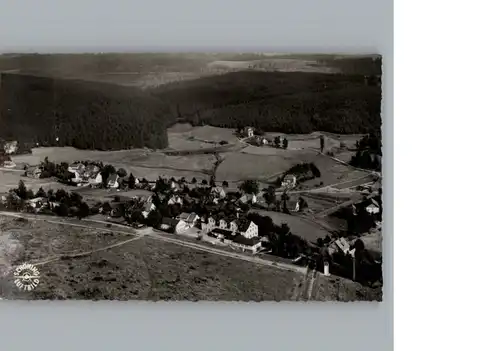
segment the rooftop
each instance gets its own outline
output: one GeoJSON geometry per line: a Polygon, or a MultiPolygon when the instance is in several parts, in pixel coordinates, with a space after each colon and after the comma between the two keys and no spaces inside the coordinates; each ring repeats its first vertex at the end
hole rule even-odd
{"type": "Polygon", "coordinates": [[[232,242],[248,246],[253,246],[260,242],[260,238],[255,237],[250,239],[248,239],[241,235],[237,235],[232,238],[231,239],[232,242]]]}
{"type": "Polygon", "coordinates": [[[176,227],[179,222],[180,221],[172,218],[167,217],[163,217],[162,220],[162,224],[165,224],[170,226],[171,227],[176,227]]]}

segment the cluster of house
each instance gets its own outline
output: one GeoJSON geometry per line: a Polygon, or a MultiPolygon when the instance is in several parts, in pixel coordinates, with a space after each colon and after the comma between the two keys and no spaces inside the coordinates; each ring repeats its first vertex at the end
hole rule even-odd
{"type": "MultiPolygon", "coordinates": [[[[25,200],[25,208],[30,209],[36,213],[44,209],[48,209],[53,210],[61,204],[57,202],[50,202],[47,198],[41,197],[36,197],[31,199],[25,200]]],[[[3,194],[0,198],[0,203],[4,204],[7,203],[7,196],[3,194]]],[[[21,198],[16,194],[11,192],[11,195],[15,201],[21,201],[21,198]]]]}
{"type": "Polygon", "coordinates": [[[253,143],[260,146],[273,145],[276,147],[283,148],[284,146],[285,140],[285,136],[281,135],[276,139],[272,139],[268,137],[257,135],[255,135],[255,129],[252,127],[247,126],[243,130],[243,135],[247,138],[252,139],[253,143]]]}
{"type": "MultiPolygon", "coordinates": [[[[88,185],[92,185],[96,186],[102,184],[102,180],[103,181],[99,166],[91,164],[86,166],[85,164],[81,163],[74,163],[68,166],[68,171],[73,174],[72,181],[79,186],[88,185]]],[[[116,186],[114,182],[111,182],[112,187],[119,187],[116,178],[116,186]]],[[[113,175],[108,178],[108,184],[110,184],[110,179],[113,175]]]]}

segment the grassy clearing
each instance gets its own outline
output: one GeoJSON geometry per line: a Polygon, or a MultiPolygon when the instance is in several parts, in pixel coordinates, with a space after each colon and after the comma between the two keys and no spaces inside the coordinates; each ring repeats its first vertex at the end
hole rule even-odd
{"type": "Polygon", "coordinates": [[[170,244],[149,239],[142,239],[139,241],[96,253],[90,256],[72,260],[52,262],[39,268],[43,275],[40,284],[34,292],[17,292],[15,298],[28,299],[110,299],[127,300],[131,299],[148,300],[213,300],[236,301],[285,300],[290,298],[301,277],[299,274],[280,270],[269,267],[263,267],[250,263],[191,250],[170,244]]]}

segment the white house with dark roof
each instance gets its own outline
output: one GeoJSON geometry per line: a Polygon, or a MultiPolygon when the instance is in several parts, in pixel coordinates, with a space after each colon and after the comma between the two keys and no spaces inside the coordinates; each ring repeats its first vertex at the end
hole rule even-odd
{"type": "Polygon", "coordinates": [[[283,179],[281,183],[281,186],[284,187],[292,188],[296,186],[296,184],[297,180],[295,175],[291,174],[287,174],[283,179]]]}
{"type": "Polygon", "coordinates": [[[234,220],[229,223],[229,230],[233,232],[233,233],[238,231],[238,225],[236,220],[234,220]]]}
{"type": "Polygon", "coordinates": [[[241,235],[237,235],[232,237],[226,238],[224,240],[225,243],[229,244],[229,246],[235,247],[244,250],[253,251],[251,252],[256,253],[262,246],[262,242],[260,238],[255,237],[251,238],[247,238],[241,235]]]}
{"type": "Polygon", "coordinates": [[[218,227],[222,229],[227,229],[227,223],[225,219],[221,219],[220,218],[218,227]]]}
{"type": "Polygon", "coordinates": [[[223,188],[219,186],[211,189],[211,194],[217,199],[222,199],[226,197],[226,194],[223,188]]]}
{"type": "Polygon", "coordinates": [[[115,174],[110,175],[107,180],[107,187],[110,188],[118,188],[119,186],[118,180],[119,178],[118,174],[115,173],[115,174]]]}
{"type": "Polygon", "coordinates": [[[9,142],[5,142],[4,146],[3,147],[6,154],[14,154],[18,149],[18,142],[16,141],[11,141],[9,142]]]}
{"type": "Polygon", "coordinates": [[[37,166],[33,167],[29,167],[26,171],[25,175],[32,178],[39,178],[42,172],[41,168],[37,166]]]}
{"type": "Polygon", "coordinates": [[[165,231],[170,231],[176,234],[178,234],[183,233],[189,229],[189,227],[185,221],[176,219],[165,217],[163,217],[162,222],[159,228],[165,231]]]}

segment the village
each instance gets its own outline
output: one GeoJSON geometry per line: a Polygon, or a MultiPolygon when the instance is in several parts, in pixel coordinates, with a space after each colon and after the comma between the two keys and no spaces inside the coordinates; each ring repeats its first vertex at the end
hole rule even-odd
{"type": "MultiPolygon", "coordinates": [[[[149,179],[136,177],[122,168],[116,169],[113,165],[94,160],[53,163],[47,157],[37,165],[16,165],[10,156],[17,153],[17,142],[6,142],[1,158],[0,168],[23,173],[18,186],[1,195],[0,205],[3,210],[92,220],[139,229],[149,227],[155,230],[251,254],[284,258],[293,264],[310,266],[328,276],[332,273],[345,275],[357,279],[353,264],[356,250],[365,251],[355,239],[349,242],[329,231],[315,240],[308,240],[286,222],[276,223],[267,214],[272,212],[300,218],[309,218],[320,223],[320,219],[312,215],[308,203],[298,190],[302,182],[320,177],[321,173],[314,163],[300,162],[279,175],[266,187],[261,188],[259,181],[247,179],[236,184],[225,181],[216,181],[214,176],[200,181],[183,177],[149,179]],[[56,179],[61,186],[57,190],[40,187],[36,192],[25,185],[26,180],[56,179]],[[276,197],[281,194],[281,201],[276,197]]],[[[361,185],[355,188],[366,195],[351,205],[353,213],[362,212],[368,225],[363,230],[380,230],[381,212],[380,204],[373,197],[378,188],[373,188],[377,181],[369,186],[361,185]]],[[[254,127],[246,127],[235,130],[241,142],[255,147],[287,149],[289,142],[285,135],[266,137],[254,127]]],[[[381,267],[381,258],[368,257],[369,266],[381,267]]],[[[370,284],[380,280],[379,273],[374,274],[371,267],[369,277],[370,284]]],[[[312,196],[308,202],[316,201],[312,196]]],[[[221,142],[221,147],[228,144],[221,142]]]]}

